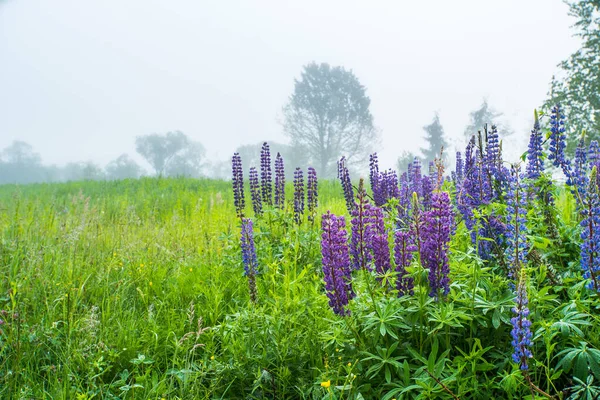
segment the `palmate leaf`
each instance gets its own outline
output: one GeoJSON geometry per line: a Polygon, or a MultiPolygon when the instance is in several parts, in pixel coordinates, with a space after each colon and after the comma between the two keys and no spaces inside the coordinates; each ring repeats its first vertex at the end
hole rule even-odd
{"type": "Polygon", "coordinates": [[[591,370],[596,377],[600,377],[600,350],[588,347],[587,343],[582,341],[579,348],[569,348],[564,350],[557,354],[556,358],[561,358],[556,367],[558,369],[563,368],[565,372],[569,372],[572,368],[575,376],[583,380],[588,376],[588,370],[591,370]]]}

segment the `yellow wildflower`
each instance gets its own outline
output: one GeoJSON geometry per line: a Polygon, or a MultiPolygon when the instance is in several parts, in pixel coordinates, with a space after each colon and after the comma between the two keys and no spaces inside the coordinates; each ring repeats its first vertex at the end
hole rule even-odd
{"type": "Polygon", "coordinates": [[[327,381],[321,382],[321,384],[320,385],[325,388],[329,388],[331,384],[331,381],[329,380],[327,381]]]}
{"type": "Polygon", "coordinates": [[[216,359],[215,358],[215,356],[213,355],[209,358],[212,360],[216,359]]]}

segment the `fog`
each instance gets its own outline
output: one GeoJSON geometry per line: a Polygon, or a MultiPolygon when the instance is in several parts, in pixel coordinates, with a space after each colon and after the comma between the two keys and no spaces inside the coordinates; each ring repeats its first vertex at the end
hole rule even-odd
{"type": "Polygon", "coordinates": [[[351,69],[368,91],[375,124],[381,132],[380,163],[393,168],[402,150],[417,151],[423,144],[423,128],[438,111],[442,125],[454,145],[464,146],[463,132],[469,121],[469,113],[479,107],[485,97],[495,110],[502,112],[515,134],[507,147],[524,149],[534,109],[544,101],[557,64],[579,47],[570,27],[573,22],[561,0],[459,1],[280,1],[34,0],[0,0],[0,149],[19,139],[32,145],[45,164],[65,164],[72,161],[90,160],[103,165],[126,152],[142,163],[135,151],[135,136],[179,130],[203,145],[210,160],[227,160],[238,146],[268,140],[286,143],[281,124],[282,110],[305,63],[325,62],[351,69]]]}

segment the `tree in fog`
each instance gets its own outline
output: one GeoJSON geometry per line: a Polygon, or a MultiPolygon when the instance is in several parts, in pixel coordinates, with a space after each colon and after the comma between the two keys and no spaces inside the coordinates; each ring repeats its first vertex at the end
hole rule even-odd
{"type": "Polygon", "coordinates": [[[95,163],[91,161],[84,161],[80,162],[71,162],[65,165],[62,172],[62,179],[66,181],[96,180],[104,179],[105,175],[101,167],[95,163]]]}
{"type": "Polygon", "coordinates": [[[350,164],[364,164],[368,159],[368,155],[372,152],[377,141],[377,132],[373,123],[373,117],[369,110],[370,102],[365,89],[352,72],[340,67],[332,67],[326,63],[318,64],[312,63],[304,66],[299,80],[295,80],[294,90],[283,110],[284,119],[283,124],[284,132],[291,138],[292,146],[303,145],[310,161],[318,170],[320,176],[327,177],[335,176],[337,160],[344,154],[350,164]]]}
{"type": "Polygon", "coordinates": [[[470,123],[466,128],[464,133],[467,142],[474,135],[475,135],[480,131],[484,131],[485,126],[491,127],[491,125],[496,125],[499,131],[501,131],[503,137],[512,134],[512,131],[508,125],[498,118],[504,115],[502,112],[499,112],[489,106],[488,101],[484,99],[480,107],[476,110],[470,113],[470,123]]]}
{"type": "Polygon", "coordinates": [[[183,152],[190,144],[190,140],[182,131],[168,132],[164,135],[158,134],[151,134],[136,137],[136,150],[151,166],[154,170],[156,174],[160,176],[164,174],[169,166],[170,162],[179,154],[183,152]]]}
{"type": "Polygon", "coordinates": [[[0,183],[26,183],[39,182],[44,180],[43,166],[41,164],[41,158],[39,154],[34,151],[31,145],[23,141],[15,141],[0,153],[0,183]]]}
{"type": "Polygon", "coordinates": [[[105,169],[107,179],[119,180],[123,179],[132,178],[138,178],[142,175],[143,171],[141,167],[127,154],[122,154],[117,158],[109,163],[107,165],[105,169]]]}
{"type": "Polygon", "coordinates": [[[428,166],[430,162],[434,161],[435,158],[440,156],[441,149],[445,149],[447,152],[448,145],[442,125],[441,125],[438,113],[435,113],[433,120],[430,124],[423,127],[425,134],[425,138],[427,142],[427,147],[421,148],[421,151],[423,155],[422,160],[425,166],[428,166]]]}
{"type": "Polygon", "coordinates": [[[181,176],[198,177],[202,174],[202,169],[205,156],[205,148],[198,142],[188,140],[187,146],[172,157],[167,165],[165,173],[168,176],[181,176]]]}

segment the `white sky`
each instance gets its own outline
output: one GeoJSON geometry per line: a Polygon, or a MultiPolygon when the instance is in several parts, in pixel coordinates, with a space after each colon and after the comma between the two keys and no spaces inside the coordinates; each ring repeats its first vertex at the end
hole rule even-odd
{"type": "Polygon", "coordinates": [[[308,61],[326,62],[352,69],[367,90],[375,122],[382,132],[381,166],[395,166],[395,159],[404,150],[416,150],[424,144],[422,127],[430,122],[436,110],[448,135],[461,138],[470,112],[478,107],[485,96],[492,107],[503,112],[516,133],[506,147],[518,144],[523,152],[534,108],[543,102],[557,64],[579,46],[570,27],[575,21],[567,15],[568,7],[559,0],[354,1],[342,0],[262,1],[196,0],[0,0],[0,149],[17,139],[31,143],[47,164],[91,159],[103,165],[124,152],[135,154],[134,136],[179,129],[204,145],[212,159],[228,159],[237,146],[264,140],[285,141],[280,131],[281,109],[293,89],[293,80],[308,61]]]}

